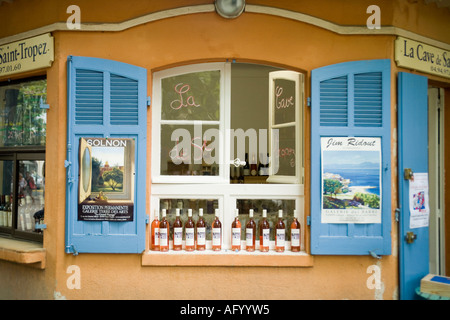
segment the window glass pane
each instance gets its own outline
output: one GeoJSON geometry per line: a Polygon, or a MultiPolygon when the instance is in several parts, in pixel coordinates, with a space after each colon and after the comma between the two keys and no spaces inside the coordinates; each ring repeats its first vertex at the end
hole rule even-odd
{"type": "Polygon", "coordinates": [[[276,139],[276,133],[278,133],[278,152],[275,156],[273,167],[273,175],[292,176],[296,176],[296,166],[297,162],[295,158],[296,151],[295,148],[295,133],[296,131],[294,126],[290,127],[286,127],[277,129],[274,129],[274,139],[276,139]]]}
{"type": "Polygon", "coordinates": [[[220,118],[220,71],[206,71],[202,72],[190,73],[162,79],[162,97],[161,120],[205,120],[218,121],[220,118]]]}
{"type": "Polygon", "coordinates": [[[0,227],[12,227],[12,207],[11,198],[12,192],[13,170],[13,161],[0,160],[0,192],[1,196],[0,201],[0,227]]]}
{"type": "Polygon", "coordinates": [[[249,210],[253,208],[254,212],[253,218],[257,225],[257,239],[259,239],[259,224],[262,219],[262,213],[263,209],[267,209],[267,219],[270,225],[270,240],[275,241],[274,226],[278,220],[278,211],[283,209],[283,221],[286,227],[286,241],[290,241],[290,226],[294,218],[295,200],[275,199],[237,199],[236,208],[239,209],[239,218],[242,226],[241,239],[245,241],[245,226],[249,218],[249,210]]]}
{"type": "Polygon", "coordinates": [[[274,79],[274,91],[275,89],[274,97],[275,101],[274,116],[274,124],[280,124],[292,122],[296,120],[295,109],[296,93],[295,86],[295,82],[293,81],[282,79],[274,79]]]}
{"type": "Polygon", "coordinates": [[[35,232],[39,231],[35,229],[35,224],[43,219],[44,198],[45,186],[45,179],[44,175],[45,169],[45,161],[31,160],[18,161],[19,169],[17,185],[18,191],[18,210],[17,229],[22,231],[35,232]]]}
{"type": "Polygon", "coordinates": [[[161,175],[176,175],[219,176],[219,125],[161,125],[161,175]]]}
{"type": "Polygon", "coordinates": [[[180,210],[180,219],[183,224],[183,228],[188,218],[188,209],[192,209],[192,217],[196,224],[199,219],[199,208],[203,209],[203,217],[205,221],[206,225],[206,240],[211,240],[211,225],[215,218],[215,209],[219,209],[218,200],[216,199],[160,199],[160,209],[166,209],[167,211],[166,218],[169,222],[170,226],[170,235],[169,239],[173,239],[173,224],[175,220],[176,213],[176,209],[179,208],[180,210]]]}
{"type": "Polygon", "coordinates": [[[45,145],[46,127],[46,110],[40,108],[41,99],[45,104],[46,98],[46,80],[37,80],[2,86],[0,86],[0,146],[10,146],[45,145]]]}

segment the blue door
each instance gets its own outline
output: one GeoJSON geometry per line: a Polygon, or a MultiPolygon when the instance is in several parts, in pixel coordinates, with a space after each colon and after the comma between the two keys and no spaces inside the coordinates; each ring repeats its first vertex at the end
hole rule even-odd
{"type": "Polygon", "coordinates": [[[399,254],[400,260],[400,299],[409,300],[418,298],[414,291],[420,286],[420,281],[429,271],[429,227],[410,228],[409,192],[410,180],[405,178],[405,170],[410,169],[413,173],[428,173],[428,127],[427,78],[422,76],[400,72],[398,78],[398,127],[399,163],[398,167],[400,216],[399,220],[400,228],[399,234],[400,250],[399,254]]]}

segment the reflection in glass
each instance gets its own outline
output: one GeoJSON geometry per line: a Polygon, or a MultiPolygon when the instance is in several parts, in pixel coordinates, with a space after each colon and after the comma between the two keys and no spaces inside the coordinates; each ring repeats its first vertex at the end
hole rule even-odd
{"type": "Polygon", "coordinates": [[[0,146],[23,146],[28,145],[41,146],[45,145],[46,129],[46,110],[40,108],[40,104],[46,101],[46,80],[37,80],[35,81],[29,81],[16,84],[9,84],[5,86],[0,86],[0,146]]]}
{"type": "Polygon", "coordinates": [[[206,71],[202,72],[190,73],[162,79],[162,109],[161,120],[207,120],[218,121],[220,118],[220,71],[206,71]]]}
{"type": "Polygon", "coordinates": [[[219,175],[219,133],[218,126],[196,125],[161,125],[161,175],[178,175],[215,176],[219,175]]]}
{"type": "Polygon", "coordinates": [[[18,191],[17,230],[31,232],[38,232],[40,231],[35,229],[35,224],[42,222],[44,215],[44,204],[45,182],[44,171],[45,173],[45,161],[33,160],[24,160],[19,162],[19,171],[17,185],[18,191]]]}
{"type": "Polygon", "coordinates": [[[293,81],[282,79],[276,79],[274,85],[275,89],[274,96],[275,101],[274,102],[275,106],[274,111],[274,125],[294,122],[296,118],[295,109],[296,93],[295,82],[293,81]]]}

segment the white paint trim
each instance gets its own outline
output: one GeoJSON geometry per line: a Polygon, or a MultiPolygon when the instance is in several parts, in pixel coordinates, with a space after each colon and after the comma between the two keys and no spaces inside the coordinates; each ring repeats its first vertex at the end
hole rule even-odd
{"type": "MultiPolygon", "coordinates": [[[[392,26],[383,26],[379,29],[369,29],[365,26],[344,26],[322,19],[298,12],[273,7],[247,4],[245,9],[245,13],[251,13],[272,15],[305,23],[319,27],[341,35],[383,35],[400,36],[421,42],[447,50],[450,50],[450,44],[440,41],[400,28],[392,26]]],[[[69,30],[65,22],[59,22],[0,39],[0,45],[10,43],[50,32],[61,31],[87,32],[91,31],[114,32],[122,31],[139,25],[169,18],[191,14],[215,12],[215,8],[213,4],[182,7],[156,12],[121,22],[117,23],[81,23],[81,29],[69,30]]]]}

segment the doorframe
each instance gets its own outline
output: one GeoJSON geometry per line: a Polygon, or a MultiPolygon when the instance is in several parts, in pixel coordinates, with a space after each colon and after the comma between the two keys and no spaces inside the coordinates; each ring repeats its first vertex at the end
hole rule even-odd
{"type": "Polygon", "coordinates": [[[428,89],[428,105],[429,123],[428,127],[429,141],[429,178],[430,220],[430,241],[429,245],[430,249],[430,273],[442,275],[445,275],[446,266],[445,261],[445,217],[444,194],[444,118],[445,102],[444,97],[445,93],[443,88],[438,86],[430,85],[428,89]]]}

